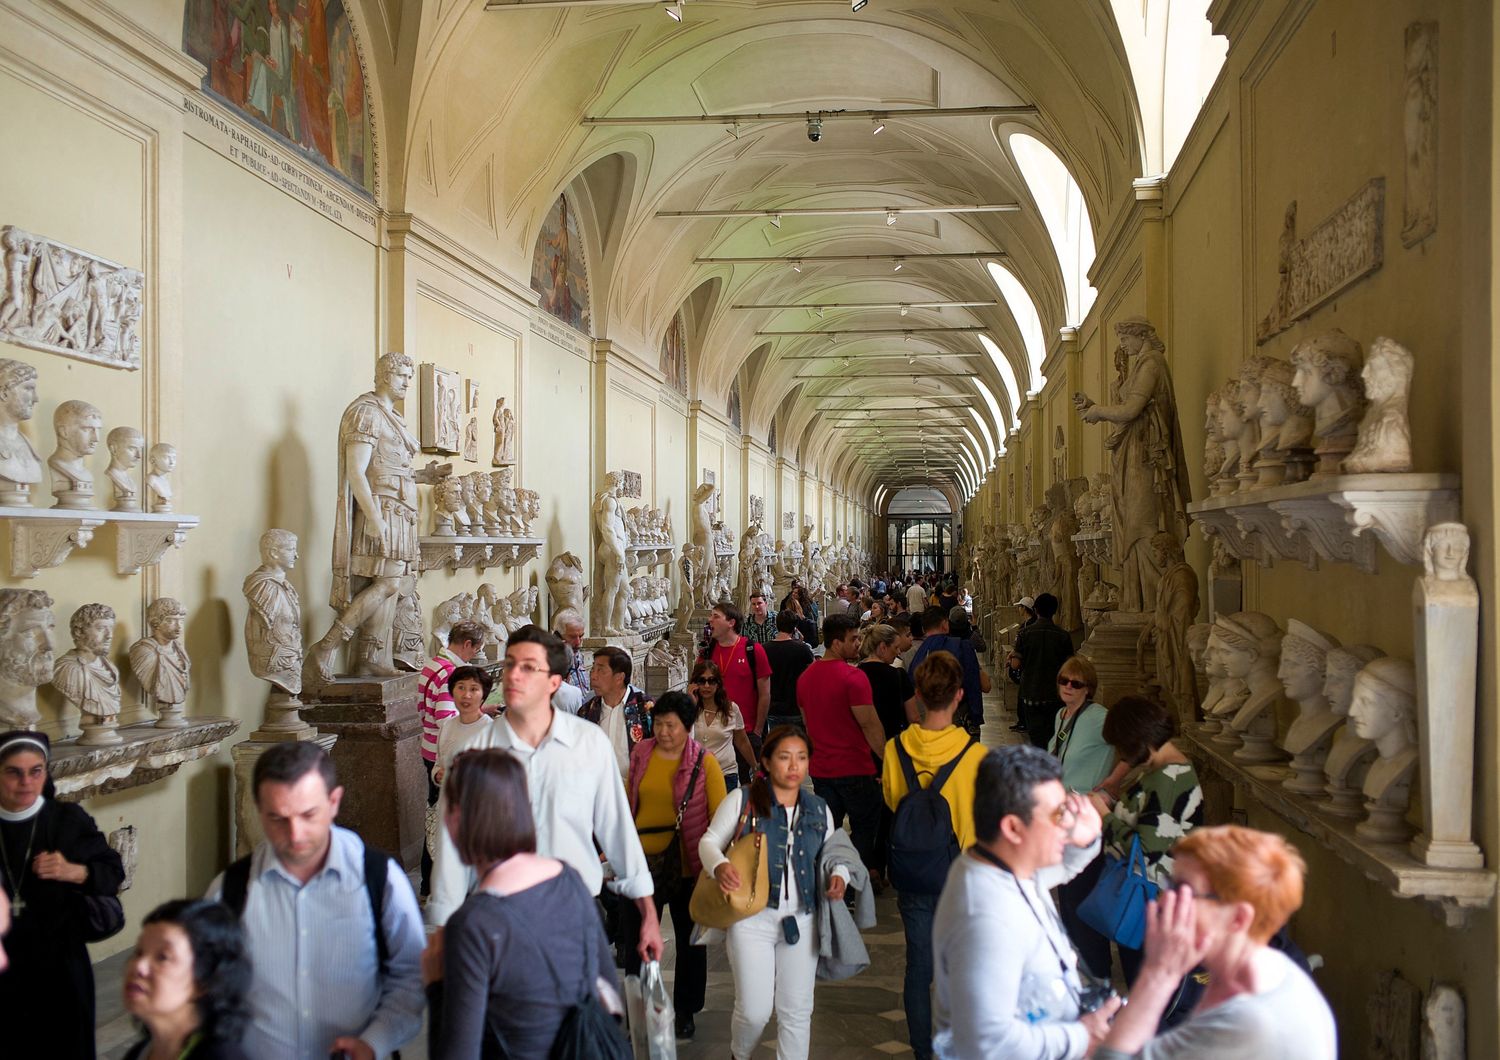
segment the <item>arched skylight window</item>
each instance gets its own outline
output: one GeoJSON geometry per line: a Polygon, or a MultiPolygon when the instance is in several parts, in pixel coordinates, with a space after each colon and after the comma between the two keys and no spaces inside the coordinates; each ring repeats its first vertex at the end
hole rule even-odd
{"type": "Polygon", "coordinates": [[[1168,173],[1225,60],[1227,39],[1213,36],[1207,13],[1210,0],[1110,0],[1125,48],[1141,113],[1145,153],[1143,177],[1168,173]]]}
{"type": "Polygon", "coordinates": [[[1008,421],[1001,409],[993,393],[981,378],[976,376],[973,380],[974,385],[990,409],[993,424],[997,435],[997,453],[1002,456],[1006,453],[1005,436],[1008,421]]]}
{"type": "Polygon", "coordinates": [[[1009,360],[989,336],[980,333],[979,340],[997,369],[1006,388],[1013,415],[1009,425],[1013,429],[1018,427],[1021,407],[1021,397],[1017,377],[1009,360]]]}
{"type": "Polygon", "coordinates": [[[983,459],[984,448],[980,444],[974,433],[966,425],[960,428],[968,438],[973,447],[974,456],[970,458],[982,465],[974,467],[974,486],[978,486],[986,476],[988,465],[983,459]]]}
{"type": "Polygon", "coordinates": [[[987,453],[986,470],[993,464],[997,455],[995,443],[987,423],[977,408],[970,405],[968,410],[977,425],[985,443],[982,451],[987,453]]]}
{"type": "Polygon", "coordinates": [[[1028,393],[1039,393],[1046,383],[1041,371],[1046,349],[1040,317],[1030,296],[1026,289],[1009,269],[997,262],[989,262],[987,267],[994,281],[1000,289],[1021,332],[1028,363],[1030,378],[1028,393]]]}
{"type": "Polygon", "coordinates": [[[1076,325],[1081,322],[1096,298],[1098,292],[1088,284],[1088,271],[1095,257],[1095,243],[1086,205],[1079,187],[1066,167],[1053,151],[1038,139],[1026,133],[1015,133],[1009,139],[1010,147],[1049,233],[1058,257],[1065,288],[1068,324],[1076,325]]]}

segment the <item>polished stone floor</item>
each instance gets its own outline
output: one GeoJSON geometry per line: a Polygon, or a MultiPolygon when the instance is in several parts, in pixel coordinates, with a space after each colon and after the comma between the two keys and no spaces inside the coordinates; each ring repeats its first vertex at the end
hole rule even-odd
{"type": "MultiPolygon", "coordinates": [[[[817,985],[812,1023],[811,1056],[820,1060],[842,1060],[855,1057],[910,1056],[901,997],[904,962],[904,939],[893,890],[877,900],[878,925],[864,936],[872,958],[871,968],[851,980],[817,985]]],[[[730,1016],[733,1004],[733,981],[723,946],[710,949],[706,1007],[696,1018],[697,1034],[692,1042],[678,1042],[678,1055],[684,1060],[713,1057],[722,1060],[729,1056],[730,1016]]],[[[124,954],[100,963],[95,969],[99,1001],[97,1042],[101,1059],[118,1060],[137,1036],[119,1003],[124,954]]],[[[1014,720],[1014,689],[997,673],[996,690],[986,697],[986,720],[981,736],[987,746],[1001,746],[1023,739],[1007,729],[1014,720]]],[[[401,1049],[404,1060],[426,1060],[425,1037],[401,1049]]],[[[757,1056],[775,1056],[775,1020],[768,1026],[757,1056]]],[[[673,949],[669,921],[664,927],[668,940],[663,967],[670,982],[673,949]]]]}

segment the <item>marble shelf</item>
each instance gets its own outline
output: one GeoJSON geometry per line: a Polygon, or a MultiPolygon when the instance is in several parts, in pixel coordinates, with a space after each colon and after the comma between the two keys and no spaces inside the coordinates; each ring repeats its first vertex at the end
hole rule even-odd
{"type": "Polygon", "coordinates": [[[675,618],[671,616],[666,616],[654,622],[631,627],[631,632],[648,643],[654,643],[672,632],[676,624],[675,618]]]}
{"type": "Polygon", "coordinates": [[[1459,519],[1460,503],[1459,475],[1436,473],[1342,475],[1212,497],[1186,505],[1189,514],[1209,538],[1218,537],[1235,557],[1271,568],[1279,558],[1299,562],[1311,570],[1321,561],[1350,563],[1363,572],[1375,573],[1377,542],[1394,560],[1407,565],[1420,565],[1422,536],[1431,524],[1459,519]]]}
{"type": "Polygon", "coordinates": [[[122,743],[102,746],[81,746],[74,741],[54,743],[51,758],[51,774],[61,799],[75,802],[96,796],[153,783],[176,772],[181,765],[216,753],[222,742],[239,729],[239,722],[231,717],[190,717],[181,728],[157,728],[151,720],[119,727],[122,743]]]}
{"type": "Polygon", "coordinates": [[[627,567],[632,571],[648,569],[662,564],[671,563],[675,554],[675,546],[671,543],[637,543],[626,546],[627,567]]]}
{"type": "Polygon", "coordinates": [[[1229,782],[1236,791],[1253,799],[1315,840],[1399,898],[1418,898],[1430,903],[1449,926],[1462,926],[1470,909],[1490,906],[1496,892],[1496,874],[1491,870],[1430,867],[1413,857],[1406,842],[1390,844],[1375,843],[1355,835],[1356,820],[1334,817],[1324,812],[1321,801],[1287,792],[1280,781],[1291,772],[1284,766],[1245,765],[1233,760],[1231,751],[1214,745],[1198,724],[1187,724],[1177,740],[1199,769],[1229,782]]]}
{"type": "Polygon", "coordinates": [[[420,553],[419,570],[423,572],[443,568],[454,570],[470,568],[483,572],[489,567],[500,566],[506,571],[537,557],[545,544],[545,539],[507,536],[427,536],[419,539],[420,553]]]}
{"type": "Polygon", "coordinates": [[[1112,529],[1093,528],[1074,535],[1070,538],[1074,544],[1076,552],[1083,561],[1104,565],[1109,565],[1112,561],[1112,545],[1113,533],[1112,529]]]}
{"type": "Polygon", "coordinates": [[[199,516],[173,513],[120,512],[86,509],[65,509],[0,506],[0,518],[9,523],[11,547],[11,576],[18,578],[34,577],[42,571],[59,566],[77,549],[88,546],[98,529],[109,523],[117,527],[116,570],[123,575],[137,574],[142,567],[157,564],[169,548],[182,546],[189,532],[200,524],[199,516]]]}

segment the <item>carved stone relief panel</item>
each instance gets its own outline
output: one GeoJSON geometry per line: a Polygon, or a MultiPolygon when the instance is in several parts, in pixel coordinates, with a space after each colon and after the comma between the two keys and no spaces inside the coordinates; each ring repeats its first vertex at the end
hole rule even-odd
{"type": "Polygon", "coordinates": [[[462,421],[463,395],[461,391],[461,375],[432,363],[423,363],[419,369],[420,439],[424,451],[455,455],[461,451],[463,426],[462,421]]]}
{"type": "Polygon", "coordinates": [[[10,225],[0,228],[0,250],[3,254],[3,284],[0,288],[0,339],[14,344],[121,369],[139,370],[141,358],[140,320],[142,315],[143,273],[10,225]]]}
{"type": "Polygon", "coordinates": [[[619,496],[631,498],[638,498],[642,497],[643,483],[642,473],[626,470],[621,472],[623,479],[619,496]]]}
{"type": "Polygon", "coordinates": [[[1405,174],[1403,224],[1401,235],[1403,246],[1411,247],[1435,231],[1437,226],[1436,182],[1438,119],[1438,24],[1434,22],[1413,22],[1405,30],[1405,61],[1403,123],[1405,154],[1405,174]]]}
{"type": "Polygon", "coordinates": [[[796,521],[794,512],[787,511],[782,513],[782,529],[785,531],[794,531],[796,528],[796,521]]]}

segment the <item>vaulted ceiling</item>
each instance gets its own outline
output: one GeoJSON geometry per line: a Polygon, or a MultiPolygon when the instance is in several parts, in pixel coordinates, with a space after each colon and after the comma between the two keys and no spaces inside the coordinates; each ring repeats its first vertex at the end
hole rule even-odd
{"type": "Polygon", "coordinates": [[[1144,133],[1127,48],[1114,12],[1166,0],[873,0],[856,14],[847,0],[689,0],[675,22],[663,3],[575,0],[566,3],[368,0],[371,33],[386,47],[376,131],[388,145],[384,203],[465,233],[465,241],[515,275],[526,277],[540,219],[561,191],[570,191],[586,223],[595,334],[652,362],[673,315],[688,306],[691,395],[722,408],[732,381],[742,380],[745,432],[764,438],[774,417],[782,449],[864,495],[918,481],[971,492],[1017,421],[1012,393],[1035,378],[1022,329],[985,266],[1002,260],[1029,293],[1049,342],[1071,320],[1058,253],[1008,143],[1010,134],[1025,131],[1049,146],[1071,173],[1096,232],[1158,152],[1144,133]],[[659,124],[618,119],[793,112],[793,119],[659,124]],[[1016,212],[887,215],[883,209],[1009,203],[1016,212]],[[769,217],[663,217],[663,212],[788,210],[775,225],[769,217]],[[924,115],[933,108],[1031,108],[1026,111],[953,117],[924,115]],[[794,209],[880,207],[868,215],[796,216],[794,209]],[[823,112],[822,139],[811,143],[805,113],[823,112]],[[981,327],[1006,362],[998,365],[973,330],[981,327]],[[880,110],[882,123],[838,112],[880,110]],[[924,302],[975,302],[979,305],[920,307],[924,302]],[[956,252],[994,257],[921,258],[956,252]]]}

